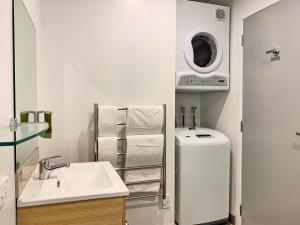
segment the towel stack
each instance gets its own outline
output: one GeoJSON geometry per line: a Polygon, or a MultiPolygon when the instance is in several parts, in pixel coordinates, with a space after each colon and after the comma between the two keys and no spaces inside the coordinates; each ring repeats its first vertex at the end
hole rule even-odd
{"type": "MultiPolygon", "coordinates": [[[[123,152],[120,150],[123,146],[123,142],[118,142],[118,137],[126,137],[127,143],[127,151],[125,163],[125,167],[132,167],[152,165],[159,165],[163,164],[163,158],[164,136],[162,133],[164,118],[164,113],[163,106],[128,106],[128,111],[118,111],[117,107],[113,106],[99,106],[98,123],[99,136],[98,139],[98,145],[99,161],[110,161],[115,168],[118,164],[117,152],[123,152]],[[118,126],[118,124],[122,124],[126,122],[126,126],[118,126]]],[[[124,182],[135,182],[151,180],[160,180],[162,176],[161,168],[152,168],[148,169],[130,170],[124,172],[124,182]]],[[[160,189],[160,182],[148,183],[136,185],[127,185],[130,193],[152,192],[157,193],[160,189]]]]}
{"type": "Polygon", "coordinates": [[[98,121],[98,128],[99,132],[98,143],[99,161],[109,161],[115,167],[117,163],[117,148],[118,144],[117,137],[117,107],[113,106],[100,106],[99,108],[98,121]]]}
{"type": "MultiPolygon", "coordinates": [[[[151,165],[158,165],[162,164],[163,155],[164,137],[162,133],[164,117],[164,111],[162,106],[129,106],[127,113],[127,125],[126,129],[127,147],[127,153],[125,166],[129,167],[151,165]]],[[[150,168],[152,169],[129,170],[125,172],[125,182],[147,181],[148,180],[161,179],[161,168],[150,168]]],[[[131,193],[148,192],[159,192],[160,187],[160,183],[153,183],[138,185],[129,185],[128,187],[131,193]]]]}

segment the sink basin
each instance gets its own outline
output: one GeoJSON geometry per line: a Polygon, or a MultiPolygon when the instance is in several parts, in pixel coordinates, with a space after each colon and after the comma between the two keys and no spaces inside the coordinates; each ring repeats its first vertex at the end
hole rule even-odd
{"type": "Polygon", "coordinates": [[[130,193],[127,188],[115,170],[109,162],[89,162],[87,163],[72,163],[69,168],[62,168],[55,170],[47,180],[39,180],[38,167],[35,170],[18,200],[18,207],[24,207],[48,204],[61,203],[63,202],[78,201],[101,198],[105,198],[126,196],[130,193]]]}

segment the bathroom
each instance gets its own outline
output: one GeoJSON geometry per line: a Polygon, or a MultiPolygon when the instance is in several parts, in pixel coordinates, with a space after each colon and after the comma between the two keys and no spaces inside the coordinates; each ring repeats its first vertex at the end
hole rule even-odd
{"type": "MultiPolygon", "coordinates": [[[[297,32],[290,27],[297,22],[297,13],[286,13],[300,8],[298,0],[205,0],[201,1],[171,0],[0,0],[0,225],[45,224],[42,220],[38,222],[39,213],[26,211],[46,209],[46,224],[76,224],[183,225],[231,223],[236,225],[285,224],[298,225],[299,203],[297,196],[297,180],[299,145],[297,121],[297,109],[290,106],[298,100],[296,69],[298,45],[294,33],[281,37],[283,33],[297,32]],[[104,106],[115,106],[119,109],[128,109],[132,106],[161,106],[163,145],[161,165],[161,195],[129,200],[129,184],[126,188],[121,178],[111,165],[103,163],[100,156],[96,162],[97,114],[104,106]],[[176,179],[177,166],[175,137],[183,124],[188,132],[198,132],[200,127],[213,129],[223,134],[230,144],[230,156],[226,169],[226,196],[224,201],[226,216],[203,222],[200,218],[205,210],[198,210],[199,217],[192,224],[180,222],[178,209],[179,185],[176,179]],[[179,49],[178,44],[180,17],[184,3],[202,7],[210,6],[228,9],[227,18],[222,25],[229,24],[225,35],[228,39],[228,47],[224,46],[222,62],[226,62],[228,77],[225,90],[197,91],[178,90],[177,83],[179,49]],[[34,179],[43,159],[55,156],[61,157],[48,160],[55,165],[66,166],[53,171],[54,175],[66,170],[63,175],[82,179],[81,186],[100,183],[99,194],[86,197],[88,190],[76,192],[78,196],[68,200],[58,191],[66,186],[63,179],[34,179]],[[51,207],[84,202],[91,203],[99,201],[98,206],[84,206],[86,215],[93,214],[86,221],[68,209],[65,214],[71,213],[70,221],[59,222],[52,220],[51,207]],[[100,167],[99,171],[109,170],[108,177],[102,173],[87,181],[84,174],[93,175],[93,167],[100,167]],[[263,88],[258,77],[268,73],[270,82],[263,88]],[[110,180],[121,189],[110,191],[104,188],[110,180]],[[285,73],[285,82],[289,84],[288,89],[274,78],[285,73]],[[43,199],[38,203],[30,203],[30,194],[43,199]],[[60,201],[48,200],[54,194],[60,201]],[[44,187],[40,189],[33,185],[34,181],[44,187]],[[282,21],[289,21],[289,26],[284,26],[282,21]],[[108,199],[120,200],[117,204],[108,199]],[[274,149],[274,154],[268,154],[270,149],[274,149]],[[26,203],[25,193],[30,193],[26,203]],[[96,218],[93,209],[99,212],[96,218]],[[258,50],[262,54],[254,57],[258,50]],[[189,131],[194,125],[198,129],[189,131]],[[108,207],[112,203],[119,207],[108,207]],[[293,73],[286,73],[295,68],[293,73]],[[285,150],[276,151],[278,147],[285,150]]],[[[200,204],[191,203],[184,212],[187,218],[192,219],[191,204],[195,207],[209,202],[201,202],[200,192],[191,193],[200,204]]],[[[213,177],[213,170],[208,170],[208,178],[213,177]]],[[[127,140],[118,140],[118,145],[125,144],[127,140]]],[[[215,22],[213,15],[206,20],[215,22]]],[[[185,15],[192,15],[192,11],[185,11],[185,15]]],[[[215,209],[211,209],[212,214],[217,211],[218,203],[215,209]]],[[[190,175],[198,171],[190,170],[190,175]]],[[[217,167],[211,162],[210,167],[217,167]]]]}

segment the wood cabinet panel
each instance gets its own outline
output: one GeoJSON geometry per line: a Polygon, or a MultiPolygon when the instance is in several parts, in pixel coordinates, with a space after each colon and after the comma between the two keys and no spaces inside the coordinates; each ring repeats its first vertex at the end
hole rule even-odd
{"type": "Polygon", "coordinates": [[[125,217],[125,197],[119,197],[117,198],[99,199],[74,202],[71,202],[30,207],[18,208],[17,211],[17,224],[20,225],[122,225],[125,217]]]}

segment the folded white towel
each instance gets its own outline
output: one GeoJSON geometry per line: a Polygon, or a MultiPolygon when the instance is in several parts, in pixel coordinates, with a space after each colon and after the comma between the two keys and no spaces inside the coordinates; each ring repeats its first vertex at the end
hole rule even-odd
{"type": "Polygon", "coordinates": [[[154,134],[158,134],[162,133],[163,124],[164,120],[164,112],[163,107],[164,106],[161,105],[157,106],[128,106],[127,116],[127,120],[126,135],[139,135],[154,134]]]}
{"type": "Polygon", "coordinates": [[[117,136],[121,138],[125,138],[126,134],[125,132],[126,130],[126,126],[127,114],[126,110],[118,110],[117,115],[117,124],[124,124],[122,125],[118,125],[117,130],[117,136]]]}
{"type": "MultiPolygon", "coordinates": [[[[161,133],[156,135],[145,135],[127,136],[127,153],[125,165],[126,167],[130,167],[148,165],[157,165],[162,164],[163,153],[164,137],[161,133]]],[[[125,181],[128,182],[142,181],[146,180],[161,179],[161,168],[153,168],[152,169],[134,170],[130,170],[125,172],[125,181]]],[[[138,192],[158,192],[160,187],[160,183],[150,183],[152,184],[135,185],[129,186],[129,190],[133,193],[138,192]]]]}
{"type": "Polygon", "coordinates": [[[162,134],[157,134],[155,135],[143,135],[127,136],[127,150],[126,165],[127,167],[147,165],[160,164],[162,163],[163,150],[164,140],[164,135],[162,134]]]}
{"type": "Polygon", "coordinates": [[[98,140],[98,155],[99,161],[107,161],[111,162],[112,166],[115,167],[116,167],[117,161],[117,137],[99,137],[98,140]]]}
{"type": "Polygon", "coordinates": [[[117,136],[117,107],[115,106],[99,106],[98,120],[98,124],[99,136],[104,137],[113,137],[117,136]]]}

